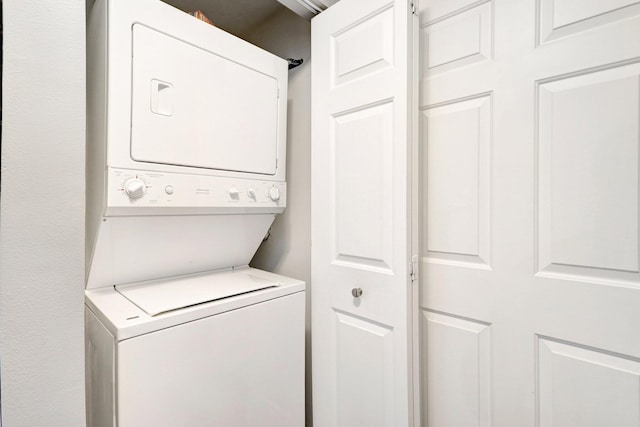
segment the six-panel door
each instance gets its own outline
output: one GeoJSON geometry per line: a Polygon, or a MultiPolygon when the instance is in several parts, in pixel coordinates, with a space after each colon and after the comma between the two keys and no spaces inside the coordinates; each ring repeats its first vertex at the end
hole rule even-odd
{"type": "Polygon", "coordinates": [[[492,0],[420,0],[421,254],[421,313],[422,425],[432,427],[565,427],[640,427],[640,263],[639,236],[640,32],[640,2],[629,0],[492,0]]]}
{"type": "Polygon", "coordinates": [[[410,403],[409,341],[410,337],[408,310],[410,282],[408,264],[409,234],[408,107],[409,35],[411,14],[407,0],[343,0],[316,17],[312,23],[312,284],[313,408],[314,426],[382,426],[395,427],[409,425],[410,403]]]}

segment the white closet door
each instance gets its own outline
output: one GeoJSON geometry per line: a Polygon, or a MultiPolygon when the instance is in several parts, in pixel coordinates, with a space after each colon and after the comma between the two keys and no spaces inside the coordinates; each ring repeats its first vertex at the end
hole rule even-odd
{"type": "Polygon", "coordinates": [[[640,2],[631,0],[452,0],[420,0],[422,216],[421,255],[422,425],[432,427],[640,427],[640,255],[639,244],[640,2]]]}
{"type": "Polygon", "coordinates": [[[408,312],[410,281],[409,273],[408,148],[408,71],[411,14],[408,0],[342,0],[312,21],[313,82],[312,87],[312,272],[313,413],[315,426],[381,426],[398,427],[410,425],[409,318],[408,312]],[[355,297],[351,293],[362,289],[362,295],[355,297]]]}

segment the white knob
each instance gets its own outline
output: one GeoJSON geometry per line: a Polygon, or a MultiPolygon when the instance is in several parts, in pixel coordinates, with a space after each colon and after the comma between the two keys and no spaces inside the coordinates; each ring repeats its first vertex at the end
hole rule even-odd
{"type": "Polygon", "coordinates": [[[239,194],[240,194],[238,189],[236,188],[230,188],[229,190],[229,194],[231,198],[235,199],[239,198],[239,194]]]}
{"type": "Polygon", "coordinates": [[[144,196],[146,192],[146,186],[145,182],[138,178],[131,178],[124,183],[124,190],[127,195],[132,199],[138,199],[144,196]]]}
{"type": "Polygon", "coordinates": [[[256,194],[255,189],[251,188],[250,188],[247,193],[248,193],[248,196],[253,199],[256,199],[256,194]]]}
{"type": "Polygon", "coordinates": [[[269,196],[271,199],[271,200],[275,202],[279,200],[280,198],[280,190],[276,187],[274,186],[269,189],[269,196]]]}

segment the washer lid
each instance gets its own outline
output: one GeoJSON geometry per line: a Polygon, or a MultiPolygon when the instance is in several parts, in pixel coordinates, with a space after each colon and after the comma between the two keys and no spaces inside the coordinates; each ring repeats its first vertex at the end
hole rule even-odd
{"type": "Polygon", "coordinates": [[[115,286],[116,291],[122,295],[149,315],[154,316],[171,311],[200,304],[260,290],[279,286],[280,284],[254,275],[245,270],[200,274],[115,286]]]}

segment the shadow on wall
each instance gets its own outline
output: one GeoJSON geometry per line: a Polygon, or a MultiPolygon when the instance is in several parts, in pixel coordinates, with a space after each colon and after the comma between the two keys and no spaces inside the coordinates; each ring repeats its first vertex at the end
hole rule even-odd
{"type": "MultiPolygon", "coordinates": [[[[4,57],[3,52],[3,13],[2,15],[3,8],[3,4],[2,0],[0,0],[0,82],[2,81],[3,57],[4,57]]],[[[0,154],[2,151],[2,90],[2,84],[0,84],[0,154]]],[[[1,169],[0,167],[0,193],[1,191],[1,169]]],[[[0,427],[2,423],[1,420],[1,403],[0,406],[0,427]]],[[[1,387],[0,389],[0,403],[1,401],[1,387]]]]}
{"type": "MultiPolygon", "coordinates": [[[[3,47],[3,25],[2,27],[3,19],[3,4],[2,0],[0,0],[0,82],[2,81],[3,71],[3,47]]],[[[0,154],[2,151],[2,84],[0,84],[0,154]]],[[[2,398],[1,385],[0,387],[0,427],[2,426],[2,398]]],[[[0,193],[2,188],[1,181],[1,167],[0,170],[0,193]]],[[[1,378],[1,372],[0,375],[1,378]]]]}

